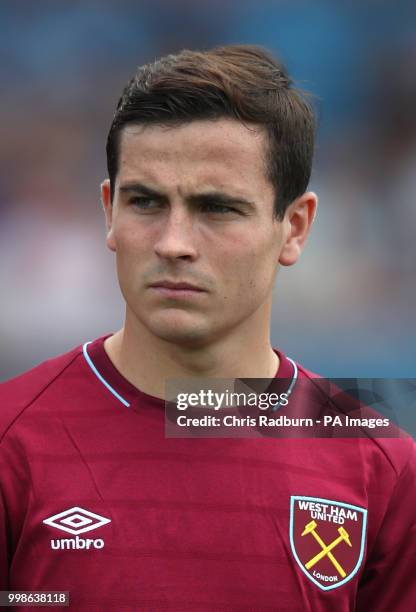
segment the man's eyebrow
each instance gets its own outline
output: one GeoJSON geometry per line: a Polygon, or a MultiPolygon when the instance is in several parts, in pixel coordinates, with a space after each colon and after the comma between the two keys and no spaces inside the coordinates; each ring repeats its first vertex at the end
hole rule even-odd
{"type": "Polygon", "coordinates": [[[248,208],[255,209],[255,203],[242,197],[235,197],[220,191],[212,191],[193,195],[188,198],[190,202],[199,204],[203,203],[208,204],[233,205],[239,205],[248,208]]]}
{"type": "MultiPolygon", "coordinates": [[[[186,198],[188,202],[195,204],[199,204],[203,203],[208,204],[216,203],[222,205],[241,205],[253,209],[255,208],[255,203],[245,198],[233,196],[221,191],[213,190],[213,191],[192,195],[186,198]]],[[[133,192],[157,199],[167,199],[166,195],[139,182],[134,182],[130,183],[126,183],[119,186],[119,191],[124,193],[133,192]]]]}
{"type": "Polygon", "coordinates": [[[152,197],[159,199],[167,197],[163,194],[139,182],[129,183],[129,182],[119,186],[119,191],[125,193],[133,192],[142,194],[147,196],[152,197]]]}

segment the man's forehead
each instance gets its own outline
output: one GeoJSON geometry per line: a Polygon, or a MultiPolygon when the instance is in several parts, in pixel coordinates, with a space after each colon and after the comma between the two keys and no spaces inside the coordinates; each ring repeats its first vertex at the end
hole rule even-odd
{"type": "Polygon", "coordinates": [[[230,119],[220,119],[218,120],[200,120],[172,125],[145,125],[129,124],[122,129],[120,143],[120,154],[125,156],[135,152],[135,149],[140,149],[142,155],[158,157],[162,158],[174,154],[192,158],[196,153],[213,159],[229,154],[232,150],[233,154],[248,155],[257,155],[266,147],[266,136],[263,128],[254,124],[243,125],[240,121],[230,119]]]}
{"type": "Polygon", "coordinates": [[[197,172],[200,178],[215,179],[219,181],[227,181],[232,176],[239,182],[265,181],[265,157],[266,137],[262,128],[253,124],[248,126],[230,118],[214,121],[195,121],[174,126],[156,125],[138,125],[132,124],[125,126],[121,133],[119,155],[119,178],[132,179],[135,173],[181,172],[181,170],[197,172]]]}

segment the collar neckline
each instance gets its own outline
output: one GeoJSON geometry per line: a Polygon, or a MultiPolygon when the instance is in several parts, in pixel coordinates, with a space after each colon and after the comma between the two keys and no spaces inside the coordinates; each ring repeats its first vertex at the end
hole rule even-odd
{"type": "MultiPolygon", "coordinates": [[[[125,378],[114,365],[104,349],[104,341],[113,334],[108,334],[93,341],[87,342],[83,345],[83,355],[90,369],[101,384],[105,386],[112,395],[118,399],[120,403],[127,407],[135,406],[139,403],[145,403],[164,408],[165,404],[165,400],[161,398],[147,394],[136,387],[125,378]]],[[[273,348],[274,352],[279,356],[279,367],[274,378],[274,382],[270,385],[269,389],[277,383],[277,379],[285,379],[286,386],[289,381],[291,389],[296,381],[297,373],[297,368],[295,363],[279,350],[273,348]]]]}

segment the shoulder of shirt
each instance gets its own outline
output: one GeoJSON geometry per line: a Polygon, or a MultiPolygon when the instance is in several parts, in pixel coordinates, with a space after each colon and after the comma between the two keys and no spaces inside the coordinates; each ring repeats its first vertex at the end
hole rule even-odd
{"type": "Polygon", "coordinates": [[[304,377],[306,377],[310,379],[316,379],[323,378],[322,376],[311,371],[307,369],[303,366],[297,362],[296,361],[296,365],[298,369],[298,372],[304,377]]]}
{"type": "Polygon", "coordinates": [[[45,391],[51,387],[78,358],[82,353],[82,345],[74,348],[66,353],[47,360],[41,363],[35,367],[7,381],[0,384],[0,442],[9,429],[30,406],[35,404],[45,391]]]}
{"type": "MultiPolygon", "coordinates": [[[[398,479],[404,471],[408,469],[416,473],[416,443],[412,436],[397,427],[397,437],[381,438],[369,437],[367,441],[370,448],[382,455],[387,463],[391,466],[398,479]]],[[[300,376],[305,377],[311,380],[324,378],[323,376],[315,373],[305,368],[297,362],[296,363],[300,376]]]]}

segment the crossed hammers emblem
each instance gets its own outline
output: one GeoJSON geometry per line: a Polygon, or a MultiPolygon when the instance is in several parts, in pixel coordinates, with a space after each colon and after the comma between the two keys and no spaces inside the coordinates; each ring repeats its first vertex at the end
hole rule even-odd
{"type": "Polygon", "coordinates": [[[352,545],[350,541],[348,532],[343,527],[339,527],[338,531],[340,535],[329,544],[327,546],[316,531],[317,523],[313,520],[306,524],[304,530],[301,535],[304,536],[311,533],[322,549],[320,552],[307,562],[305,566],[308,570],[324,557],[327,556],[338,572],[344,579],[346,577],[346,573],[331,552],[340,542],[345,541],[350,548],[352,545]]]}

